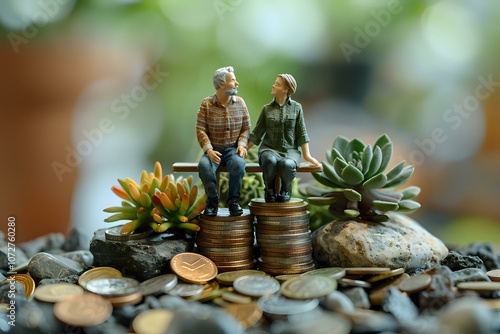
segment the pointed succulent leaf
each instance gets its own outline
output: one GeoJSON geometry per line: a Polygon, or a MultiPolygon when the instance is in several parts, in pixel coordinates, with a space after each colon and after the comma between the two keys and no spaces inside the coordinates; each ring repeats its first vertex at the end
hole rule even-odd
{"type": "Polygon", "coordinates": [[[368,170],[365,174],[365,178],[368,179],[375,175],[379,168],[382,162],[382,152],[379,146],[375,146],[373,150],[373,154],[368,170]]]}
{"type": "Polygon", "coordinates": [[[350,164],[347,165],[342,171],[341,177],[349,184],[353,185],[357,185],[361,183],[363,181],[364,177],[363,173],[357,168],[354,166],[350,164]]]}
{"type": "Polygon", "coordinates": [[[345,211],[344,209],[344,213],[347,217],[351,218],[355,218],[359,216],[360,214],[361,213],[357,210],[351,209],[346,209],[345,211]]]}
{"type": "Polygon", "coordinates": [[[403,200],[399,202],[399,208],[396,210],[399,212],[413,212],[419,209],[422,206],[417,202],[412,200],[406,199],[408,200],[403,200]]]}
{"type": "Polygon", "coordinates": [[[365,189],[373,189],[382,188],[386,183],[387,182],[387,178],[385,174],[381,173],[379,173],[369,179],[363,183],[362,183],[361,187],[365,189]]]}
{"type": "Polygon", "coordinates": [[[332,162],[331,162],[333,165],[333,161],[337,158],[343,161],[343,162],[347,162],[346,161],[343,155],[335,148],[332,148],[331,152],[330,150],[331,158],[332,162]]]}
{"type": "Polygon", "coordinates": [[[362,158],[361,164],[362,162],[362,171],[365,175],[367,171],[368,171],[373,154],[373,153],[372,149],[370,145],[366,145],[363,151],[362,158]]]}
{"type": "Polygon", "coordinates": [[[387,143],[391,143],[392,145],[392,142],[388,136],[387,134],[383,134],[377,139],[373,147],[378,146],[381,148],[387,144],[387,143]]]}
{"type": "Polygon", "coordinates": [[[346,161],[339,159],[335,159],[333,164],[333,168],[334,168],[336,173],[340,176],[341,175],[344,168],[347,167],[348,163],[346,161]]]}
{"type": "Polygon", "coordinates": [[[343,193],[344,193],[344,195],[349,201],[353,201],[360,202],[362,199],[362,195],[358,192],[353,189],[345,189],[343,193]]]}
{"type": "Polygon", "coordinates": [[[334,197],[308,197],[307,199],[309,204],[321,206],[326,205],[330,205],[337,201],[338,200],[334,197]]]}
{"type": "Polygon", "coordinates": [[[388,182],[389,181],[391,181],[400,174],[404,167],[405,162],[404,160],[402,161],[396,165],[386,174],[388,182]]]}
{"type": "Polygon", "coordinates": [[[371,202],[374,209],[384,212],[397,210],[399,206],[398,203],[392,202],[383,201],[379,200],[375,200],[371,202]]]}
{"type": "Polygon", "coordinates": [[[333,159],[332,155],[331,150],[327,150],[325,154],[327,161],[329,164],[333,164],[334,157],[333,159]]]}
{"type": "Polygon", "coordinates": [[[383,215],[384,214],[380,215],[377,215],[370,217],[370,220],[376,222],[385,222],[389,220],[389,217],[387,215],[383,215]]]}
{"type": "Polygon", "coordinates": [[[323,171],[318,175],[324,175],[337,186],[334,187],[347,187],[348,185],[340,176],[335,170],[332,166],[324,162],[322,163],[323,167],[323,171]]]}
{"type": "Polygon", "coordinates": [[[346,149],[349,143],[349,139],[343,136],[339,136],[334,140],[333,147],[343,156],[345,156],[346,149]]]}
{"type": "Polygon", "coordinates": [[[351,156],[350,162],[353,159],[358,157],[361,152],[362,154],[364,147],[365,149],[365,144],[359,139],[358,138],[354,138],[348,143],[344,156],[351,156]]]}
{"type": "Polygon", "coordinates": [[[393,151],[393,147],[392,142],[388,142],[388,143],[384,145],[381,149],[382,153],[382,161],[377,173],[382,173],[386,169],[389,164],[392,157],[393,151]]]}
{"type": "Polygon", "coordinates": [[[389,180],[383,188],[387,188],[394,187],[404,184],[410,178],[414,171],[414,166],[412,165],[408,165],[410,166],[406,166],[398,176],[390,181],[389,180]]]}
{"type": "Polygon", "coordinates": [[[411,186],[401,190],[400,191],[403,195],[402,200],[407,200],[416,197],[420,194],[421,189],[419,187],[415,186],[411,186]]]}
{"type": "Polygon", "coordinates": [[[337,187],[341,187],[341,185],[330,179],[324,172],[315,172],[311,173],[314,179],[319,182],[319,183],[328,187],[336,188],[337,187]]]}

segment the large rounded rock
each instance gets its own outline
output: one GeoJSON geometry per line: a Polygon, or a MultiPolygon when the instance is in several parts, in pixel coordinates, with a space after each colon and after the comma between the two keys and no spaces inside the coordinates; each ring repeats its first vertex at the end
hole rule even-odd
{"type": "Polygon", "coordinates": [[[314,257],[320,263],[328,266],[351,267],[378,267],[403,268],[410,273],[432,267],[448,255],[448,250],[442,241],[432,235],[414,220],[404,215],[395,213],[389,213],[390,220],[386,222],[352,221],[332,222],[317,230],[313,234],[314,257]]]}

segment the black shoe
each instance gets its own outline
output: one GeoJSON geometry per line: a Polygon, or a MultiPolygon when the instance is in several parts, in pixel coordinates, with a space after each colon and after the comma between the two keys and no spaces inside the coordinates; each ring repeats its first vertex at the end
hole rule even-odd
{"type": "Polygon", "coordinates": [[[242,207],[240,206],[239,201],[238,199],[232,199],[228,200],[228,206],[230,214],[230,216],[238,216],[242,215],[243,211],[242,207]]]}
{"type": "Polygon", "coordinates": [[[278,195],[277,201],[282,202],[286,202],[290,201],[291,197],[290,192],[284,191],[282,191],[279,196],[278,195]]]}
{"type": "Polygon", "coordinates": [[[218,204],[216,203],[207,203],[207,205],[203,213],[204,215],[211,216],[217,216],[218,210],[218,204]]]}
{"type": "Polygon", "coordinates": [[[270,190],[272,191],[267,190],[265,193],[265,198],[264,198],[266,203],[273,203],[277,201],[277,197],[274,192],[274,191],[270,190]]]}

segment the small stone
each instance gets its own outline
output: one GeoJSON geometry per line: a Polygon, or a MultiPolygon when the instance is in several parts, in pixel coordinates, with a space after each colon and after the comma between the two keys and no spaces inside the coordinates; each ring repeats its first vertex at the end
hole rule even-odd
{"type": "Polygon", "coordinates": [[[59,255],[54,255],[42,252],[33,256],[28,265],[28,271],[36,283],[44,279],[58,279],[74,275],[79,275],[84,269],[78,262],[65,258],[59,255]]]}
{"type": "Polygon", "coordinates": [[[457,270],[459,271],[454,271],[451,275],[452,281],[453,279],[453,284],[456,285],[461,282],[482,281],[491,281],[490,279],[484,271],[480,269],[476,268],[466,268],[468,269],[457,270]]]}
{"type": "Polygon", "coordinates": [[[500,269],[500,254],[495,253],[494,247],[489,243],[485,243],[475,242],[468,245],[460,247],[457,251],[464,255],[477,256],[483,261],[486,271],[497,269],[500,269]]]}
{"type": "Polygon", "coordinates": [[[244,332],[238,321],[223,310],[212,307],[204,307],[203,309],[199,308],[192,309],[188,308],[176,311],[166,332],[166,334],[190,334],[194,333],[215,334],[243,334],[244,332]]]}
{"type": "Polygon", "coordinates": [[[105,235],[106,229],[100,229],[95,232],[90,244],[90,251],[94,256],[94,266],[107,266],[115,268],[121,271],[124,276],[132,277],[143,281],[162,274],[170,273],[169,264],[170,259],[177,254],[192,251],[194,247],[194,239],[188,239],[180,238],[167,234],[154,234],[144,239],[125,241],[106,240],[105,235]]]}
{"type": "Polygon", "coordinates": [[[368,294],[367,293],[363,288],[359,287],[343,290],[343,292],[352,302],[356,308],[361,308],[368,309],[372,306],[371,305],[368,294]]]}
{"type": "Polygon", "coordinates": [[[351,299],[343,293],[336,290],[326,295],[322,303],[325,308],[331,311],[338,313],[349,313],[354,311],[355,306],[351,299]]]}
{"type": "Polygon", "coordinates": [[[171,310],[175,310],[183,308],[185,308],[188,304],[189,303],[182,298],[177,296],[164,295],[159,298],[159,301],[162,308],[163,308],[171,310]]]}
{"type": "Polygon", "coordinates": [[[43,236],[27,242],[25,242],[19,245],[20,248],[23,249],[27,256],[30,258],[37,254],[41,252],[45,252],[52,249],[61,249],[61,247],[65,241],[65,236],[61,233],[50,233],[50,234],[43,236]]]}
{"type": "Polygon", "coordinates": [[[91,267],[93,266],[94,258],[93,254],[90,251],[86,250],[76,250],[78,251],[73,251],[60,254],[63,257],[70,259],[79,263],[85,268],[91,267]]]}
{"type": "Polygon", "coordinates": [[[425,312],[431,313],[442,308],[451,301],[453,301],[456,297],[454,290],[452,275],[452,271],[446,266],[438,266],[429,272],[432,276],[432,281],[427,289],[419,293],[419,298],[418,302],[421,309],[425,312]]]}
{"type": "Polygon", "coordinates": [[[441,265],[445,265],[449,267],[453,271],[455,271],[467,268],[482,268],[484,265],[483,261],[479,257],[475,256],[463,255],[455,251],[450,251],[447,257],[441,261],[441,265]]]}
{"type": "Polygon", "coordinates": [[[39,281],[38,285],[52,284],[57,283],[63,283],[78,284],[79,275],[71,275],[66,277],[60,278],[51,278],[43,279],[40,281],[39,281]]]}
{"type": "Polygon", "coordinates": [[[158,299],[155,297],[151,295],[147,296],[146,295],[144,302],[150,309],[157,309],[162,308],[162,306],[158,299]]]}
{"type": "Polygon", "coordinates": [[[458,299],[450,303],[444,307],[442,312],[439,317],[440,326],[439,333],[470,334],[468,333],[486,334],[495,333],[495,317],[497,317],[493,310],[490,309],[487,303],[479,298],[470,296],[458,299]]]}
{"type": "Polygon", "coordinates": [[[442,241],[432,235],[414,220],[404,215],[395,213],[388,213],[390,220],[386,222],[350,221],[332,222],[315,231],[312,236],[315,260],[327,266],[340,267],[388,267],[392,269],[403,268],[410,274],[422,269],[432,268],[448,255],[448,250],[442,241]]]}
{"type": "Polygon", "coordinates": [[[399,290],[395,288],[391,287],[386,291],[384,299],[382,305],[383,310],[388,313],[393,315],[395,319],[397,319],[400,324],[415,320],[419,314],[419,310],[409,297],[405,295],[399,290]]]}

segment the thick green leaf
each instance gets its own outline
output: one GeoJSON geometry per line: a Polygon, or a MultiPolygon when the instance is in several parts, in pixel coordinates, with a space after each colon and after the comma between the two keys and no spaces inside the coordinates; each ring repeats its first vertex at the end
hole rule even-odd
{"type": "Polygon", "coordinates": [[[382,162],[382,152],[380,148],[381,147],[375,146],[373,150],[373,154],[368,170],[365,174],[365,178],[368,179],[375,175],[379,168],[382,162]]]}
{"type": "Polygon", "coordinates": [[[342,155],[336,148],[332,148],[331,152],[331,157],[332,161],[334,161],[336,157],[337,158],[342,161],[345,162],[346,162],[346,160],[342,155]]]}
{"type": "MultiPolygon", "coordinates": [[[[346,182],[344,181],[340,175],[338,175],[334,168],[326,162],[322,162],[323,170],[322,174],[328,178],[329,180],[335,184],[335,186],[330,186],[333,187],[347,187],[350,185],[346,182]]],[[[337,159],[336,158],[335,162],[339,160],[337,159]]]]}
{"type": "MultiPolygon", "coordinates": [[[[311,173],[314,179],[320,183],[328,187],[336,188],[337,187],[343,187],[343,185],[337,183],[328,177],[324,172],[315,172],[311,173]]],[[[326,169],[324,168],[323,168],[324,170],[326,169]]]]}
{"type": "Polygon", "coordinates": [[[330,205],[337,201],[338,200],[334,197],[308,197],[307,200],[309,204],[320,206],[330,205]]]}
{"type": "Polygon", "coordinates": [[[349,184],[352,185],[357,185],[361,183],[364,179],[364,175],[363,174],[359,169],[354,166],[350,164],[347,165],[342,171],[341,177],[344,180],[349,184]]]}
{"type": "Polygon", "coordinates": [[[382,161],[377,173],[381,173],[385,171],[385,170],[389,164],[392,157],[393,151],[393,147],[392,142],[390,142],[386,144],[381,148],[382,154],[382,161]]]}
{"type": "Polygon", "coordinates": [[[409,200],[403,200],[399,202],[399,207],[397,211],[400,212],[413,212],[419,209],[421,206],[418,202],[411,200],[407,199],[409,200]]]}
{"type": "Polygon", "coordinates": [[[415,186],[411,186],[399,191],[403,194],[402,200],[407,200],[416,197],[420,194],[421,189],[419,187],[415,186]]]}
{"type": "Polygon", "coordinates": [[[344,195],[349,201],[353,201],[360,202],[362,199],[362,195],[358,192],[353,189],[349,189],[351,188],[347,189],[344,189],[344,195]]]}
{"type": "Polygon", "coordinates": [[[392,142],[388,136],[387,134],[383,134],[377,139],[374,145],[374,147],[377,146],[381,148],[387,144],[388,143],[392,143],[392,142]]]}
{"type": "Polygon", "coordinates": [[[362,188],[367,189],[376,189],[381,188],[386,184],[387,180],[387,178],[385,174],[381,173],[376,175],[364,182],[361,186],[362,188]]]}
{"type": "Polygon", "coordinates": [[[391,181],[400,174],[404,167],[405,162],[403,159],[403,161],[394,166],[386,175],[388,181],[391,181]]]}
{"type": "Polygon", "coordinates": [[[374,209],[384,212],[389,211],[393,211],[397,210],[399,206],[398,203],[394,202],[390,202],[377,200],[373,200],[372,203],[374,209]]]}
{"type": "Polygon", "coordinates": [[[408,181],[409,177],[410,178],[414,171],[414,166],[412,165],[408,165],[410,166],[406,166],[398,176],[390,181],[389,180],[383,188],[396,187],[403,184],[408,181]]]}
{"type": "Polygon", "coordinates": [[[364,148],[365,148],[365,144],[359,139],[355,138],[349,142],[346,148],[346,150],[344,156],[348,157],[348,156],[352,155],[352,158],[357,158],[358,155],[362,153],[364,148]]]}
{"type": "Polygon", "coordinates": [[[339,159],[335,159],[333,165],[334,171],[335,169],[336,174],[340,176],[341,175],[344,168],[348,166],[348,163],[343,160],[339,159]]]}
{"type": "Polygon", "coordinates": [[[345,156],[346,149],[348,144],[349,144],[349,139],[343,136],[339,136],[334,140],[333,147],[343,156],[345,156]]]}
{"type": "Polygon", "coordinates": [[[362,171],[365,175],[367,171],[368,171],[373,154],[372,149],[370,145],[366,145],[363,151],[362,158],[362,171]]]}
{"type": "Polygon", "coordinates": [[[345,212],[344,213],[347,217],[351,218],[355,218],[359,216],[360,212],[356,210],[352,209],[347,209],[343,211],[345,212]]]}

